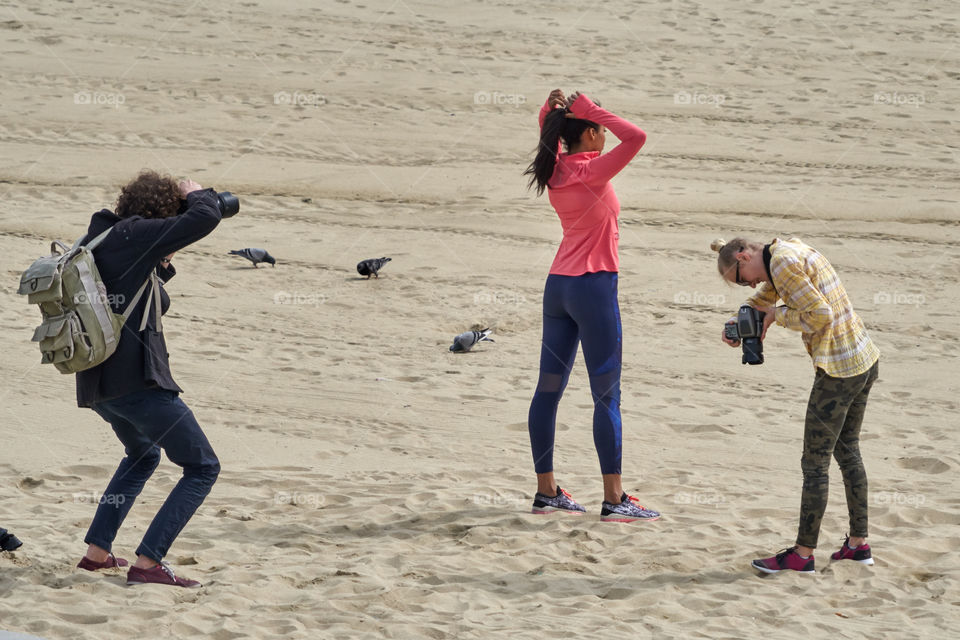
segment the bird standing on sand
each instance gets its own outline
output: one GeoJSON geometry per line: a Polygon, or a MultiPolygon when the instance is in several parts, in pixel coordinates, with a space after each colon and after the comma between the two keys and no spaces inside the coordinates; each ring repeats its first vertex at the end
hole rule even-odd
{"type": "Polygon", "coordinates": [[[482,341],[495,342],[489,336],[493,331],[488,328],[478,331],[470,331],[462,333],[455,337],[453,343],[448,350],[457,353],[461,353],[469,351],[473,346],[482,341]]]}
{"type": "Polygon", "coordinates": [[[237,255],[245,258],[251,261],[256,269],[259,263],[264,262],[268,263],[275,267],[276,260],[264,249],[258,248],[247,248],[239,250],[232,250],[228,253],[231,255],[237,255]]]}
{"type": "Polygon", "coordinates": [[[11,533],[9,533],[5,528],[0,528],[0,551],[11,551],[15,550],[21,546],[22,542],[11,533]]]}
{"type": "Polygon", "coordinates": [[[368,280],[371,275],[378,278],[378,271],[384,267],[387,262],[391,261],[391,258],[387,257],[383,257],[379,258],[369,259],[361,261],[357,265],[357,270],[360,275],[366,275],[368,280]]]}

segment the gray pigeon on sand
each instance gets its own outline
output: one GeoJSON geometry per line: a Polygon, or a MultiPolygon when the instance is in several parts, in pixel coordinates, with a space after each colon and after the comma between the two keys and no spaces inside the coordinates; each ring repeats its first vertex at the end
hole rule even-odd
{"type": "Polygon", "coordinates": [[[457,353],[462,353],[467,352],[478,343],[482,341],[495,342],[488,336],[493,332],[489,327],[480,331],[468,331],[460,334],[454,338],[453,343],[448,350],[457,353]]]}
{"type": "Polygon", "coordinates": [[[265,262],[275,266],[276,261],[265,249],[257,248],[246,248],[241,250],[232,250],[228,253],[231,255],[237,255],[250,260],[255,268],[258,268],[258,263],[265,262]]]}
{"type": "Polygon", "coordinates": [[[368,280],[371,275],[378,278],[378,271],[384,267],[387,262],[391,261],[391,258],[387,257],[382,257],[380,258],[367,259],[357,263],[357,270],[360,275],[366,275],[368,280]]]}

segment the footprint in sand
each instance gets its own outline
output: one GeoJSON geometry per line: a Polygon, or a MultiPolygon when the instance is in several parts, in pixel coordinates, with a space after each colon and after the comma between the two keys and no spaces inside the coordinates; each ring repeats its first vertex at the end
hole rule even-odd
{"type": "Polygon", "coordinates": [[[939,459],[930,457],[908,457],[898,459],[896,463],[899,467],[931,474],[938,474],[943,473],[951,469],[951,466],[939,459]]]}
{"type": "Polygon", "coordinates": [[[18,487],[22,489],[31,489],[36,488],[44,484],[44,480],[29,476],[24,478],[18,483],[18,487]]]}

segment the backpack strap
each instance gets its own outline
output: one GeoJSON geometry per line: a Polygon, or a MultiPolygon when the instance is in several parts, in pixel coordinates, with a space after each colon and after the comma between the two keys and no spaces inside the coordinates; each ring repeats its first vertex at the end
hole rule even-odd
{"type": "MultiPolygon", "coordinates": [[[[131,311],[134,304],[138,301],[140,296],[146,288],[148,284],[151,285],[139,330],[140,332],[144,331],[147,325],[148,317],[147,312],[153,307],[155,319],[155,327],[158,332],[162,332],[162,322],[161,318],[162,314],[160,288],[159,279],[154,271],[141,288],[134,300],[128,308],[127,312],[131,311]]],[[[125,312],[124,321],[129,314],[125,312]]]]}
{"type": "MultiPolygon", "coordinates": [[[[91,252],[99,246],[106,237],[113,229],[112,225],[111,227],[98,235],[84,246],[91,252]]],[[[87,237],[86,235],[78,239],[70,249],[68,252],[72,252],[76,250],[80,247],[83,239],[87,237]]],[[[55,251],[57,245],[66,248],[62,243],[54,242],[51,246],[52,250],[55,251]]]]}
{"type": "MultiPolygon", "coordinates": [[[[110,312],[107,306],[102,304],[92,304],[88,306],[93,311],[102,330],[105,343],[109,348],[116,343],[118,339],[114,332],[114,326],[110,316],[110,312]]],[[[89,267],[89,263],[83,260],[79,260],[75,262],[80,282],[83,288],[83,293],[89,301],[97,300],[100,296],[95,278],[89,267]]]]}
{"type": "MultiPolygon", "coordinates": [[[[125,325],[131,314],[146,290],[152,284],[148,295],[146,307],[139,330],[142,332],[146,327],[148,317],[147,312],[152,303],[155,316],[155,325],[158,331],[162,332],[162,326],[161,321],[162,311],[159,280],[154,270],[149,277],[141,286],[121,315],[121,326],[125,325]]],[[[90,253],[99,246],[113,229],[112,226],[98,235],[84,246],[90,253]]],[[[77,240],[69,252],[76,250],[80,247],[84,236],[77,240]]],[[[54,243],[52,248],[59,244],[66,249],[62,243],[54,243]]],[[[101,323],[105,327],[109,325],[101,323]]]]}
{"type": "MultiPolygon", "coordinates": [[[[149,279],[144,282],[136,293],[131,301],[121,315],[121,326],[125,325],[137,304],[146,290],[152,279],[156,277],[154,274],[149,279]]],[[[145,320],[139,330],[142,331],[145,327],[145,320]]],[[[144,314],[144,318],[147,318],[146,314],[144,314]]]]}

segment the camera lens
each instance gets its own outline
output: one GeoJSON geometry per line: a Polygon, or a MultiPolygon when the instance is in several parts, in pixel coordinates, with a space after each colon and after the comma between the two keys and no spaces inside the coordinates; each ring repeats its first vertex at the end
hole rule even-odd
{"type": "Polygon", "coordinates": [[[744,338],[742,342],[742,364],[758,365],[763,364],[764,360],[763,353],[763,344],[759,337],[753,337],[749,338],[744,338]]]}
{"type": "Polygon", "coordinates": [[[240,206],[239,199],[230,192],[225,191],[217,193],[219,209],[222,217],[225,218],[231,217],[238,213],[240,206]]]}

